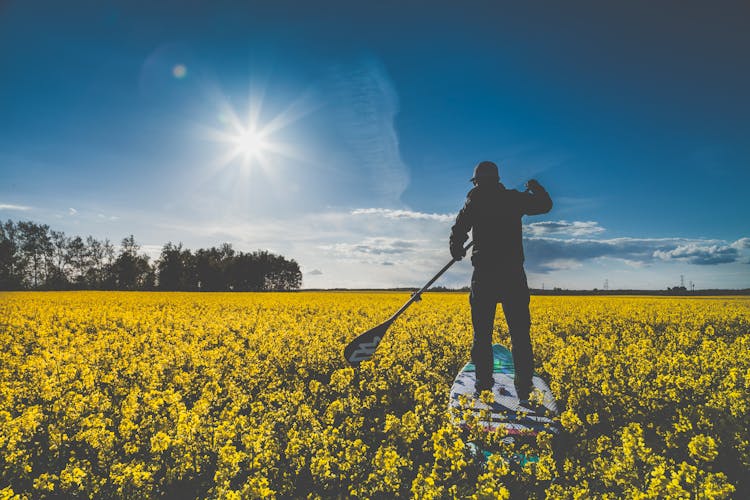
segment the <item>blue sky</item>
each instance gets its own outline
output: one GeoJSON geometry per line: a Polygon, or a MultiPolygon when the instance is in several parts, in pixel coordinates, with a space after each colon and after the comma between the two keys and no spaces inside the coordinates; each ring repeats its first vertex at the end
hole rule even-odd
{"type": "MultiPolygon", "coordinates": [[[[0,8],[0,219],[39,221],[66,232],[118,241],[131,232],[153,257],[167,240],[195,248],[230,242],[239,250],[269,249],[296,259],[304,270],[304,287],[420,286],[449,259],[446,240],[452,220],[465,198],[473,165],[482,160],[496,160],[507,188],[520,188],[532,176],[548,188],[556,204],[550,214],[525,219],[527,266],[531,286],[578,288],[610,287],[659,289],[693,281],[697,287],[750,288],[750,212],[747,195],[750,178],[749,8],[746,2],[466,2],[158,2],[61,2],[7,1],[0,8]]],[[[457,286],[468,284],[471,265],[464,261],[451,270],[442,283],[457,286]]]]}

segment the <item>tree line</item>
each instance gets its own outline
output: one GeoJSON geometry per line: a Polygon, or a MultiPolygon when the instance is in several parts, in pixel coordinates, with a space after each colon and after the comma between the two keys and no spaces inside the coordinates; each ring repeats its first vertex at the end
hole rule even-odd
{"type": "Polygon", "coordinates": [[[48,225],[25,221],[14,222],[10,220],[0,224],[0,290],[61,290],[80,289],[113,290],[228,291],[284,291],[300,289],[302,276],[298,263],[267,251],[242,252],[234,250],[229,242],[216,247],[192,251],[179,244],[167,243],[162,247],[160,256],[152,263],[131,234],[123,239],[118,248],[107,239],[101,241],[92,237],[68,236],[62,231],[51,230],[48,225]]]}

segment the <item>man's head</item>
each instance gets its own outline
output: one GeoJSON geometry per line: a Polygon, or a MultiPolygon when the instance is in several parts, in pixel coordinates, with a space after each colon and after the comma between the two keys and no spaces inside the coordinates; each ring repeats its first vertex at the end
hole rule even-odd
{"type": "Polygon", "coordinates": [[[476,185],[495,183],[499,182],[498,166],[493,162],[489,161],[482,161],[475,167],[473,176],[470,180],[476,185]]]}

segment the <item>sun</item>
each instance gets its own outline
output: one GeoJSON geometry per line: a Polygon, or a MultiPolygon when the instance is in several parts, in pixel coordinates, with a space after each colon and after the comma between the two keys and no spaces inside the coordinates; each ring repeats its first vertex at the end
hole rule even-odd
{"type": "Polygon", "coordinates": [[[267,140],[262,132],[251,128],[239,132],[233,139],[236,149],[235,157],[242,156],[245,162],[255,160],[263,162],[265,154],[271,151],[273,144],[267,140]]]}
{"type": "Polygon", "coordinates": [[[222,168],[234,165],[240,166],[245,170],[249,170],[256,166],[265,169],[269,166],[271,153],[284,154],[285,150],[284,145],[273,140],[272,131],[266,127],[259,127],[254,119],[242,124],[235,113],[227,114],[225,129],[212,131],[212,138],[218,142],[228,145],[218,163],[222,168]]]}
{"type": "Polygon", "coordinates": [[[310,112],[304,98],[290,103],[286,109],[265,121],[262,119],[263,93],[258,94],[250,92],[246,113],[238,113],[225,97],[221,96],[217,115],[221,126],[220,128],[211,127],[204,129],[204,137],[227,146],[210,170],[217,171],[236,167],[241,173],[250,174],[259,170],[269,175],[280,166],[279,160],[283,157],[296,160],[304,159],[304,155],[294,145],[284,141],[285,129],[310,112]]]}

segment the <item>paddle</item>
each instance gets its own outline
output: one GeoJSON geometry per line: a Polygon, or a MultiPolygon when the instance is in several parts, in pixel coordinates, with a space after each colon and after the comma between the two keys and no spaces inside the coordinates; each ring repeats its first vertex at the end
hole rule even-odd
{"type": "MultiPolygon", "coordinates": [[[[390,326],[413,302],[420,300],[422,293],[426,290],[456,262],[456,258],[447,263],[432,279],[419,290],[413,294],[407,302],[386,321],[358,336],[349,344],[344,348],[344,357],[351,365],[356,366],[361,362],[370,359],[390,326]]],[[[474,243],[470,242],[463,250],[468,251],[474,243]]]]}

